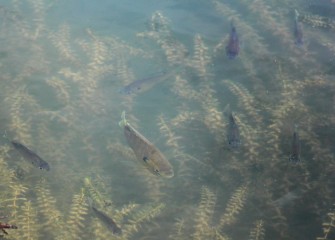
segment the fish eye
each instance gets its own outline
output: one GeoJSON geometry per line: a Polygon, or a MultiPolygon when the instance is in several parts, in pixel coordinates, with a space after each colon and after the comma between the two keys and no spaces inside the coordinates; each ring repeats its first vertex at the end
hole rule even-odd
{"type": "Polygon", "coordinates": [[[143,157],[143,161],[146,162],[148,161],[148,158],[147,157],[143,157]]]}
{"type": "Polygon", "coordinates": [[[158,169],[154,169],[154,171],[156,175],[160,175],[160,171],[158,169]]]}

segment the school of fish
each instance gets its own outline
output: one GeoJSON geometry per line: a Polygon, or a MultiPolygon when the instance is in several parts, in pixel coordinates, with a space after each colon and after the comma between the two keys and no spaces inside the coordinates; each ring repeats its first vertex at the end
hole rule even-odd
{"type": "MultiPolygon", "coordinates": [[[[172,178],[174,174],[173,166],[156,146],[127,122],[125,115],[125,110],[121,115],[121,121],[118,123],[123,130],[126,141],[134,153],[138,162],[153,175],[165,178],[172,178]]],[[[156,83],[169,76],[165,70],[152,76],[138,79],[119,89],[119,93],[126,95],[134,94],[141,91],[145,86],[156,83]]],[[[37,168],[48,171],[50,170],[50,165],[36,153],[23,144],[15,140],[9,141],[14,149],[21,154],[24,160],[30,163],[37,168]]],[[[241,145],[241,139],[239,126],[233,113],[230,109],[226,111],[227,121],[226,136],[228,149],[238,149],[241,145]]],[[[236,27],[233,21],[231,21],[228,42],[225,48],[225,52],[228,59],[234,59],[240,54],[240,42],[236,27]]],[[[115,235],[122,235],[122,229],[117,225],[113,219],[106,214],[95,207],[90,203],[92,211],[97,218],[115,235]]],[[[291,150],[288,161],[296,164],[301,162],[301,145],[297,126],[295,126],[292,137],[291,150]]],[[[294,9],[294,43],[298,46],[303,46],[303,30],[301,22],[299,20],[299,12],[294,9]]],[[[289,193],[275,201],[274,204],[281,206],[293,200],[292,199],[298,198],[298,194],[294,192],[289,193]]],[[[0,229],[5,233],[5,228],[18,228],[14,225],[2,224],[0,229]]]]}

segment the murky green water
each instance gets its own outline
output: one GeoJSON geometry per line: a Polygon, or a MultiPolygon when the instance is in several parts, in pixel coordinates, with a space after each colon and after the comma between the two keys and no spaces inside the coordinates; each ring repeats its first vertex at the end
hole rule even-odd
{"type": "Polygon", "coordinates": [[[190,1],[99,1],[13,0],[2,2],[0,8],[0,92],[1,104],[0,111],[1,131],[6,132],[9,139],[20,141],[50,164],[50,172],[42,171],[20,156],[5,138],[1,142],[0,174],[0,215],[8,216],[0,222],[15,224],[19,229],[9,229],[3,239],[236,239],[334,239],[334,142],[335,138],[334,77],[335,62],[334,23],[335,4],[331,1],[190,1]],[[166,179],[153,175],[137,161],[118,124],[124,109],[129,122],[163,152],[174,168],[174,178],[166,179]],[[169,77],[143,84],[132,94],[119,94],[121,88],[137,80],[152,76],[166,70],[169,77]],[[240,132],[241,145],[234,150],[228,146],[229,118],[228,103],[240,132]],[[91,199],[95,207],[110,217],[122,230],[122,236],[114,235],[92,211],[87,199],[91,199]],[[231,21],[236,28],[240,43],[240,51],[235,59],[228,59],[225,49],[229,41],[231,21]],[[300,138],[301,163],[295,164],[288,162],[292,149],[292,137],[295,125],[300,138]],[[294,27],[295,21],[294,8],[299,12],[298,23],[302,25],[304,44],[300,47],[295,44],[294,27]]]}

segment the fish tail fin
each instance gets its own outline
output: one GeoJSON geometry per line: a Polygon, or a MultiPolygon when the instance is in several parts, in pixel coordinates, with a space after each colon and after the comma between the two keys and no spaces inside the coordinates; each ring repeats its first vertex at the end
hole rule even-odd
{"type": "Polygon", "coordinates": [[[7,133],[5,129],[4,131],[3,136],[3,138],[8,139],[7,133]]]}
{"type": "Polygon", "coordinates": [[[295,16],[295,20],[298,21],[299,16],[299,12],[295,9],[294,8],[295,16]]]}
{"type": "Polygon", "coordinates": [[[119,122],[119,126],[123,128],[124,127],[128,125],[128,123],[125,117],[125,111],[123,111],[121,115],[121,121],[119,122]]]}
{"type": "Polygon", "coordinates": [[[224,115],[228,117],[229,116],[232,114],[231,107],[230,109],[230,104],[228,103],[224,109],[223,112],[224,115]]]}
{"type": "Polygon", "coordinates": [[[236,31],[236,28],[234,23],[234,19],[232,18],[230,21],[231,30],[234,32],[236,31]]]}
{"type": "Polygon", "coordinates": [[[299,127],[299,124],[296,124],[295,122],[294,127],[294,132],[297,132],[299,127]]]}
{"type": "Polygon", "coordinates": [[[5,129],[3,133],[3,138],[9,142],[11,142],[7,134],[7,132],[5,129]]]}
{"type": "Polygon", "coordinates": [[[92,198],[87,196],[86,199],[86,201],[89,207],[92,208],[94,207],[93,199],[92,198]]]}

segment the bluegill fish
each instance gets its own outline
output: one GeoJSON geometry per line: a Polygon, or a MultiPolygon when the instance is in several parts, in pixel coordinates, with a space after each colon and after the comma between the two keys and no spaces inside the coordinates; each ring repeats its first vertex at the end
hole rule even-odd
{"type": "Polygon", "coordinates": [[[225,49],[226,50],[226,54],[230,60],[236,58],[239,53],[240,49],[240,47],[239,38],[235,27],[232,21],[231,24],[231,30],[228,43],[225,49]]]}
{"type": "Polygon", "coordinates": [[[141,134],[136,130],[126,121],[125,116],[125,112],[123,111],[121,116],[121,120],[118,124],[124,129],[124,134],[129,146],[130,146],[135,154],[138,161],[142,164],[153,174],[157,176],[161,176],[166,178],[170,178],[174,176],[174,172],[171,164],[154,144],[153,144],[141,134]]]}
{"type": "Polygon", "coordinates": [[[117,225],[114,220],[104,213],[100,211],[93,206],[91,206],[92,209],[95,215],[114,235],[121,235],[122,233],[122,229],[118,226],[117,225]]]}
{"type": "Polygon", "coordinates": [[[293,163],[299,163],[301,161],[300,157],[301,147],[299,135],[297,131],[297,125],[295,125],[295,127],[292,138],[291,151],[291,153],[289,157],[289,161],[293,163]]]}
{"type": "Polygon", "coordinates": [[[129,94],[135,93],[143,89],[144,85],[148,85],[152,84],[161,80],[168,75],[166,71],[163,71],[153,76],[136,80],[133,82],[123,87],[119,90],[119,93],[126,95],[131,95],[129,94]]]}
{"type": "Polygon", "coordinates": [[[34,166],[40,168],[38,169],[43,169],[47,171],[51,170],[49,164],[45,161],[39,156],[34,152],[24,145],[20,143],[17,141],[14,140],[10,142],[16,150],[22,155],[25,160],[31,162],[34,166]]]}
{"type": "Polygon", "coordinates": [[[302,25],[299,21],[299,14],[297,10],[295,10],[295,15],[294,28],[295,44],[298,46],[302,46],[303,44],[303,32],[302,25]]]}
{"type": "Polygon", "coordinates": [[[234,149],[238,148],[241,144],[239,127],[236,121],[230,108],[229,103],[224,111],[228,117],[227,136],[227,140],[229,148],[234,149]]]}

